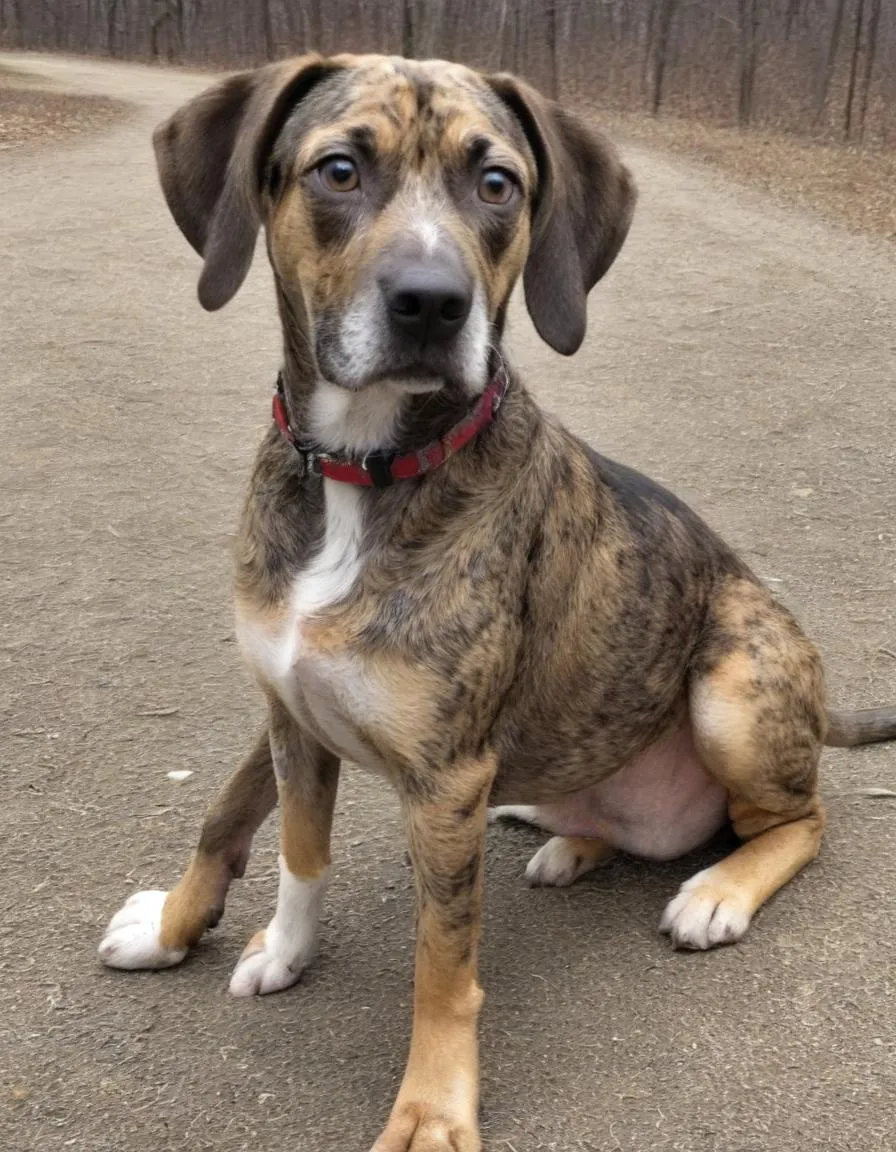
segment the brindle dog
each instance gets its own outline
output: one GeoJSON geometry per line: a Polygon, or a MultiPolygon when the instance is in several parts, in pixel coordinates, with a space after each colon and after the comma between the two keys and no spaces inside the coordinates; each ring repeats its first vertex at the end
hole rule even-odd
{"type": "Polygon", "coordinates": [[[282,822],[279,895],[274,918],[250,940],[230,983],[237,996],[272,992],[294,984],[313,953],[330,860],[329,836],[341,760],[353,761],[388,778],[400,796],[418,891],[418,930],[413,1030],[407,1071],[377,1152],[479,1149],[476,1021],[483,997],[476,979],[484,842],[489,803],[556,833],[528,866],[535,882],[566,885],[618,848],[660,859],[688,852],[730,820],[743,846],[684,884],[660,924],[678,946],[702,949],[740,939],[756,909],[818,853],[824,822],[816,775],[823,743],[849,744],[896,736],[896,709],[833,718],[826,712],[821,662],[813,646],[738,557],[681,502],[651,481],[598,455],[539,408],[500,354],[507,301],[520,274],[534,326],[553,348],[571,355],[585,336],[586,294],[610,267],[626,235],[635,202],[634,182],[605,138],[510,75],[485,76],[452,64],[369,57],[303,58],[232,77],[188,103],[154,137],[163,188],[176,222],[205,260],[198,291],[205,308],[219,308],[235,294],[250,265],[259,227],[264,226],[285,339],[283,401],[291,429],[317,451],[353,458],[421,449],[461,422],[492,380],[506,388],[500,409],[467,445],[419,477],[368,487],[327,478],[273,424],[260,449],[236,550],[238,637],[268,699],[270,723],[209,814],[189,869],[171,892],[139,892],[113,919],[99,952],[107,965],[129,968],[175,965],[222,913],[227,885],[244,870],[253,834],[279,798],[282,822]]]}

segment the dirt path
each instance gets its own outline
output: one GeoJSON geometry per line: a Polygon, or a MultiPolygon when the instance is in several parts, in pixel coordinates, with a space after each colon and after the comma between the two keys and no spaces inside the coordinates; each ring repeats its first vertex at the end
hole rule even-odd
{"type": "MultiPolygon", "coordinates": [[[[254,445],[265,422],[278,351],[270,285],[261,262],[232,306],[210,317],[195,302],[196,260],[168,217],[157,188],[147,133],[161,116],[208,81],[182,73],[69,60],[3,56],[0,63],[38,74],[57,88],[129,101],[133,118],[63,145],[0,154],[2,293],[0,300],[0,739],[4,862],[0,930],[0,1146],[20,1151],[365,1152],[376,1135],[400,1073],[408,1024],[412,930],[410,881],[391,796],[356,773],[340,796],[334,879],[321,958],[294,991],[253,1003],[226,997],[226,978],[248,935],[268,919],[274,896],[274,829],[267,829],[221,926],[181,971],[134,975],[101,970],[93,953],[106,918],[135,887],[170,885],[190,849],[205,805],[244,749],[259,718],[259,702],[237,657],[228,603],[228,546],[254,445]],[[184,784],[165,778],[172,767],[195,771],[184,784]]],[[[862,786],[896,788],[896,748],[828,755],[825,790],[833,820],[822,860],[765,909],[742,946],[706,956],[674,955],[655,927],[674,886],[714,853],[662,867],[623,859],[565,893],[526,890],[521,871],[542,838],[531,830],[497,829],[490,838],[484,966],[484,1129],[491,1152],[794,1152],[892,1149],[896,1143],[896,801],[858,796],[862,786]]],[[[579,357],[563,362],[538,344],[520,313],[515,320],[515,357],[541,398],[596,444],[672,484],[732,540],[802,619],[826,652],[833,696],[849,705],[896,699],[896,411],[893,404],[896,261],[893,250],[777,208],[707,172],[629,149],[643,195],[630,243],[604,290],[595,295],[591,336],[579,357]]]]}

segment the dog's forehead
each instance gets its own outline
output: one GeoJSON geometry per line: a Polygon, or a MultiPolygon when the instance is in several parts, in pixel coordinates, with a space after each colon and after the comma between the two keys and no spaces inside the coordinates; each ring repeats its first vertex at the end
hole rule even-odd
{"type": "Polygon", "coordinates": [[[528,143],[517,119],[482,75],[462,65],[440,60],[411,61],[398,57],[369,56],[333,57],[338,70],[313,92],[291,119],[293,142],[297,145],[302,137],[309,148],[328,134],[339,135],[366,128],[381,150],[419,148],[444,152],[478,134],[498,139],[528,157],[528,143]]]}

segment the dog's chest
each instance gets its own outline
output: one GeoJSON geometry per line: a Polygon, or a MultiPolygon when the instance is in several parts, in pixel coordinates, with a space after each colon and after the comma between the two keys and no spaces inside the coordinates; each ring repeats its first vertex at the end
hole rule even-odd
{"type": "Polygon", "coordinates": [[[363,492],[349,485],[326,480],[324,541],[306,565],[297,574],[285,602],[276,613],[261,615],[237,607],[237,634],[245,658],[263,683],[274,693],[300,724],[309,728],[338,755],[378,770],[382,768],[363,733],[375,732],[388,713],[390,693],[364,668],[364,663],[328,631],[328,643],[320,643],[320,622],[334,618],[334,610],[349,597],[362,571],[363,492]]]}

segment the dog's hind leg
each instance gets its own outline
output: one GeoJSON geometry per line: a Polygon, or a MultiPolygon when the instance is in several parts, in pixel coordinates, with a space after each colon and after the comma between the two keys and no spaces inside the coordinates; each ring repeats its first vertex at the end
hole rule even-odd
{"type": "Polygon", "coordinates": [[[230,992],[239,996],[273,993],[293,985],[316,952],[319,920],[330,871],[330,836],[339,776],[339,760],[306,734],[275,699],[270,704],[271,745],[281,808],[280,878],[276,911],[266,928],[252,936],[231,977],[230,992]]]}
{"type": "Polygon", "coordinates": [[[790,617],[760,588],[745,580],[730,586],[713,606],[709,641],[698,655],[691,695],[691,714],[696,747],[708,772],[728,790],[728,811],[735,833],[746,842],[726,859],[689,879],[665,910],[660,927],[679,947],[703,949],[740,940],[756,910],[818,854],[826,817],[817,791],[817,768],[826,724],[821,663],[815,650],[790,617]]]}
{"type": "Polygon", "coordinates": [[[112,919],[99,948],[100,959],[109,966],[126,969],[161,968],[178,964],[206,929],[217,923],[223,911],[225,897],[232,878],[243,876],[253,835],[276,804],[277,793],[267,728],[224,788],[205,818],[196,852],[179,883],[170,891],[142,891],[135,894],[112,919]]]}

